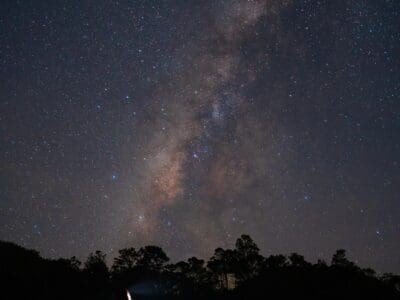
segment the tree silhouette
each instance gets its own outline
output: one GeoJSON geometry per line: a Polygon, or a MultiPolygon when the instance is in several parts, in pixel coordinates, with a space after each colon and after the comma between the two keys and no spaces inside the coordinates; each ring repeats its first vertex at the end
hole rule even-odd
{"type": "Polygon", "coordinates": [[[346,267],[348,268],[355,267],[354,263],[348,260],[346,256],[346,250],[342,249],[338,249],[334,254],[331,261],[331,264],[336,267],[346,267]]]}
{"type": "Polygon", "coordinates": [[[225,250],[221,248],[216,248],[213,256],[212,256],[208,262],[207,267],[212,271],[213,275],[213,279],[216,284],[220,288],[226,289],[228,286],[228,282],[229,274],[237,274],[239,270],[238,256],[235,250],[229,249],[225,250]]]}
{"type": "Polygon", "coordinates": [[[133,286],[132,299],[210,299],[214,300],[263,299],[352,299],[374,299],[391,300],[400,299],[400,276],[393,274],[378,275],[371,268],[361,268],[347,259],[345,249],[338,249],[332,257],[331,266],[320,260],[314,264],[308,262],[301,254],[293,253],[287,257],[283,255],[271,255],[266,258],[262,257],[256,244],[248,235],[242,235],[237,240],[234,249],[217,248],[207,263],[203,260],[193,257],[184,262],[167,265],[168,257],[160,247],[150,246],[122,249],[114,260],[111,277],[106,262],[106,256],[100,250],[90,254],[82,267],[80,262],[74,257],[67,259],[44,259],[35,251],[25,249],[12,243],[0,242],[0,281],[2,285],[2,299],[33,299],[48,300],[56,298],[63,300],[127,300],[126,289],[133,286]],[[231,285],[232,274],[240,281],[238,285],[231,285]],[[140,291],[142,294],[133,294],[140,291]]]}
{"type": "Polygon", "coordinates": [[[304,256],[300,255],[296,253],[292,253],[288,258],[289,258],[290,264],[292,267],[301,268],[305,268],[311,266],[311,264],[305,260],[304,256]]]}
{"type": "Polygon", "coordinates": [[[282,268],[288,265],[287,257],[283,255],[270,255],[269,257],[264,260],[264,267],[268,269],[275,269],[282,268]]]}
{"type": "Polygon", "coordinates": [[[162,268],[169,260],[168,256],[165,253],[160,247],[156,246],[146,246],[139,249],[138,251],[134,248],[128,248],[119,250],[119,256],[114,259],[114,263],[112,267],[113,273],[122,273],[132,271],[136,268],[140,268],[149,271],[154,271],[158,272],[162,270],[162,268]]]}
{"type": "Polygon", "coordinates": [[[90,291],[93,295],[97,295],[97,299],[107,299],[110,294],[109,282],[110,278],[109,271],[106,262],[106,255],[98,250],[94,253],[90,253],[84,265],[83,271],[87,279],[90,291]]]}
{"type": "Polygon", "coordinates": [[[236,261],[237,265],[235,269],[235,275],[239,282],[243,282],[252,278],[256,276],[260,271],[261,265],[262,267],[263,257],[259,253],[259,248],[249,235],[241,235],[237,240],[235,246],[235,255],[237,256],[236,261]]]}
{"type": "Polygon", "coordinates": [[[93,275],[98,274],[102,274],[106,277],[108,277],[108,272],[109,274],[108,268],[106,262],[106,255],[101,252],[101,251],[98,250],[94,252],[96,253],[90,253],[89,256],[84,264],[84,269],[88,274],[93,275]]]}
{"type": "Polygon", "coordinates": [[[208,278],[208,273],[205,267],[205,261],[201,259],[197,259],[196,257],[192,257],[188,259],[188,268],[186,273],[188,278],[192,278],[195,282],[195,283],[199,285],[203,285],[207,282],[208,278]]]}
{"type": "Polygon", "coordinates": [[[169,261],[169,259],[165,252],[160,247],[156,246],[147,246],[140,248],[137,254],[138,254],[138,258],[136,263],[138,267],[140,267],[150,271],[154,271],[158,272],[162,270],[163,266],[169,261]]]}
{"type": "Polygon", "coordinates": [[[128,248],[122,249],[118,251],[119,255],[119,256],[114,259],[114,262],[112,268],[112,272],[115,274],[119,274],[130,271],[136,266],[139,259],[139,254],[136,250],[135,248],[131,247],[132,248],[128,248]]]}
{"type": "Polygon", "coordinates": [[[182,297],[193,298],[193,294],[198,297],[208,295],[211,290],[210,279],[210,272],[206,269],[204,260],[199,259],[195,257],[191,257],[186,262],[182,261],[166,266],[166,271],[172,274],[175,282],[174,288],[174,294],[178,295],[182,297]]]}

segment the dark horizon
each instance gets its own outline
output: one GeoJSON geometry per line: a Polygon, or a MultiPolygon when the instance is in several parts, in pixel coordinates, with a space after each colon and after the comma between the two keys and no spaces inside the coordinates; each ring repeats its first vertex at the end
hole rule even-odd
{"type": "Polygon", "coordinates": [[[400,1],[313,1],[276,0],[188,1],[32,1],[3,1],[0,12],[0,239],[38,250],[46,257],[86,257],[91,251],[102,250],[109,257],[116,256],[119,248],[158,244],[176,261],[193,256],[208,259],[217,246],[231,249],[240,233],[250,234],[265,255],[273,253],[301,253],[308,260],[329,259],[336,249],[345,248],[350,259],[380,272],[400,272],[400,1]]]}
{"type": "MultiPolygon", "coordinates": [[[[105,262],[107,267],[111,268],[115,259],[119,256],[118,251],[125,248],[117,249],[113,252],[113,256],[109,255],[102,249],[92,249],[87,255],[81,256],[77,255],[61,256],[45,256],[41,253],[39,249],[25,247],[19,244],[12,241],[0,240],[0,242],[6,243],[10,243],[23,248],[27,250],[32,250],[37,252],[43,259],[56,260],[60,259],[64,259],[68,260],[72,258],[75,258],[81,262],[85,262],[89,258],[91,254],[95,253],[96,251],[100,251],[106,255],[105,262]]],[[[294,251],[287,253],[267,253],[260,248],[260,255],[265,257],[278,255],[282,255],[288,258],[292,253],[298,254],[304,257],[306,261],[313,264],[317,264],[319,261],[323,261],[329,265],[332,257],[337,251],[343,248],[337,248],[332,250],[331,255],[326,257],[327,258],[318,257],[314,260],[310,260],[301,253],[294,252],[294,251]]],[[[400,273],[396,271],[386,272],[377,270],[368,265],[361,265],[356,258],[352,259],[346,249],[342,249],[346,251],[346,255],[348,259],[362,269],[373,269],[376,273],[377,276],[382,275],[386,273],[392,273],[397,276],[400,273]]],[[[185,261],[194,256],[183,257],[174,259],[171,259],[168,252],[165,254],[170,258],[169,263],[177,263],[185,261]]],[[[148,246],[159,246],[157,245],[149,244],[143,245],[127,245],[126,248],[131,248],[139,249],[148,246]]],[[[216,249],[213,249],[208,257],[195,257],[201,260],[208,261],[213,255],[216,249]]],[[[226,250],[234,249],[234,244],[230,245],[232,246],[226,248],[226,250]]],[[[256,243],[258,241],[253,241],[256,243]]],[[[239,238],[240,236],[236,237],[239,238]]]]}
{"type": "Polygon", "coordinates": [[[122,300],[139,299],[209,299],[221,300],[250,299],[262,297],[279,297],[279,299],[322,299],[385,299],[400,299],[400,275],[390,273],[378,274],[372,268],[362,268],[347,258],[345,249],[337,249],[329,262],[319,260],[315,263],[310,263],[301,254],[295,253],[288,255],[276,254],[265,257],[261,255],[258,246],[249,235],[242,235],[236,239],[235,246],[231,249],[216,248],[213,255],[206,261],[193,256],[185,261],[172,262],[162,248],[152,245],[136,248],[129,247],[119,250],[111,265],[107,267],[106,256],[102,251],[92,252],[83,263],[75,258],[50,260],[42,258],[37,252],[22,248],[16,244],[0,241],[0,254],[1,260],[0,279],[5,285],[4,294],[12,299],[26,299],[26,295],[15,293],[16,288],[24,292],[29,291],[30,299],[54,299],[53,294],[60,294],[60,299],[87,299],[122,300]]]}

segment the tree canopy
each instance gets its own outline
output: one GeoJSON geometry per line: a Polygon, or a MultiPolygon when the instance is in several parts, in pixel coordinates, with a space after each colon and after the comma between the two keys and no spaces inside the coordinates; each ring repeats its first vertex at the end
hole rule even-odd
{"type": "Polygon", "coordinates": [[[42,258],[39,253],[8,242],[0,242],[0,256],[1,262],[0,279],[3,284],[2,294],[8,299],[108,299],[112,300],[127,299],[127,289],[131,292],[135,299],[256,299],[263,297],[267,298],[288,299],[307,297],[313,299],[400,299],[400,275],[388,273],[379,276],[370,268],[361,268],[347,258],[345,249],[339,249],[333,254],[330,266],[322,259],[313,264],[296,252],[288,255],[276,254],[265,257],[261,255],[258,246],[249,235],[242,235],[237,239],[233,249],[217,248],[207,262],[194,256],[185,261],[170,263],[167,254],[159,246],[145,246],[138,249],[131,247],[119,250],[118,254],[114,259],[110,269],[107,264],[106,254],[98,250],[90,254],[83,264],[75,257],[52,260],[42,258]]]}

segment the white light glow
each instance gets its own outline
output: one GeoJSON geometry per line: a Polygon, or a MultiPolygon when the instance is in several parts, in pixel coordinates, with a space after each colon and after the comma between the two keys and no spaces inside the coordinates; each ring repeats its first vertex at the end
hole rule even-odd
{"type": "Polygon", "coordinates": [[[132,300],[132,298],[128,290],[127,291],[127,298],[128,300],[132,300]]]}

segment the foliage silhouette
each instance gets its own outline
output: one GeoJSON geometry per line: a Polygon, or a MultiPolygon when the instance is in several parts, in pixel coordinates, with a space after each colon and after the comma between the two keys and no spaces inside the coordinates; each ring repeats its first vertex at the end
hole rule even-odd
{"type": "Polygon", "coordinates": [[[76,258],[51,260],[42,258],[37,251],[26,249],[10,242],[0,242],[0,278],[2,285],[2,299],[87,299],[121,300],[127,298],[127,289],[135,299],[275,299],[383,299],[387,300],[400,299],[400,276],[388,273],[379,276],[370,268],[361,268],[347,258],[345,250],[341,248],[335,252],[329,266],[325,261],[319,260],[314,264],[307,262],[301,254],[293,253],[288,256],[279,254],[266,257],[260,255],[258,245],[247,235],[242,235],[237,240],[234,249],[217,248],[207,263],[193,256],[187,260],[167,265],[169,258],[159,246],[146,246],[138,249],[132,248],[121,249],[110,270],[107,266],[106,255],[100,251],[91,252],[83,265],[76,258]]]}
{"type": "Polygon", "coordinates": [[[92,286],[97,287],[91,291],[91,296],[95,296],[97,300],[98,299],[109,299],[111,295],[110,280],[109,271],[106,262],[106,255],[99,251],[95,251],[95,253],[91,253],[84,264],[83,272],[84,276],[87,281],[87,286],[92,286]]]}

